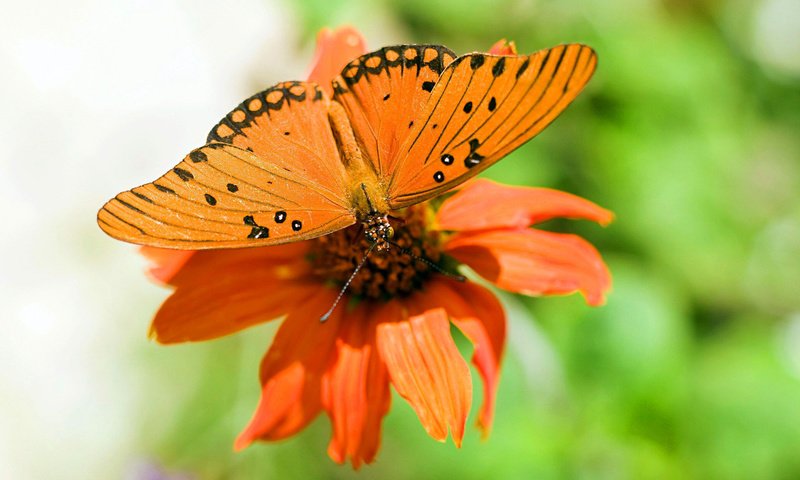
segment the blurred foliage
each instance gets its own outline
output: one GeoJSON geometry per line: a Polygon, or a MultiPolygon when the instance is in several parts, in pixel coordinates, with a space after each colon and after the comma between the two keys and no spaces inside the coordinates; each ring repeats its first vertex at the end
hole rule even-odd
{"type": "MultiPolygon", "coordinates": [[[[584,196],[616,212],[617,220],[605,230],[588,223],[554,222],[546,227],[576,232],[590,239],[607,258],[614,276],[614,289],[605,308],[590,309],[579,297],[533,299],[508,297],[512,335],[503,371],[494,431],[485,443],[471,427],[462,450],[429,439],[409,407],[397,397],[385,424],[382,450],[376,464],[358,472],[334,465],[325,454],[330,428],[322,417],[305,432],[285,442],[233,453],[230,445],[257,403],[256,369],[275,326],[260,327],[230,339],[180,349],[172,358],[183,358],[154,382],[180,378],[181,371],[203,370],[198,384],[152,408],[153,421],[174,415],[174,424],[153,438],[143,425],[142,438],[149,455],[172,471],[192,472],[203,478],[577,478],[596,479],[701,478],[705,479],[800,478],[800,135],[800,68],[777,68],[788,61],[760,56],[759,44],[770,44],[762,10],[777,2],[690,0],[608,2],[403,0],[333,2],[309,0],[290,3],[309,40],[321,26],[352,23],[364,31],[372,47],[390,41],[443,43],[460,52],[485,49],[500,37],[514,39],[522,53],[573,40],[588,43],[599,52],[599,70],[584,94],[545,133],[490,170],[488,175],[504,182],[555,187],[584,196]]],[[[800,44],[795,37],[782,54],[797,66],[800,44]]],[[[159,362],[162,349],[153,346],[147,361],[159,362]]]]}

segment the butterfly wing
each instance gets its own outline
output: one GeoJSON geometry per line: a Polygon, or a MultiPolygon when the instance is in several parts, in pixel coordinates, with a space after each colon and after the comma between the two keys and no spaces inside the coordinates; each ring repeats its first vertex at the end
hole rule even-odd
{"type": "Polygon", "coordinates": [[[98,223],[110,236],[129,242],[160,247],[195,249],[263,246],[315,238],[355,223],[345,187],[344,171],[327,118],[328,100],[315,84],[292,82],[278,85],[248,99],[235,109],[211,131],[209,144],[192,152],[179,164],[156,181],[119,194],[98,212],[98,223]]]}
{"type": "Polygon", "coordinates": [[[207,142],[227,143],[248,150],[272,163],[278,164],[304,176],[320,190],[338,197],[347,191],[345,171],[332,133],[328,115],[329,99],[315,83],[294,81],[280,83],[247,99],[235,108],[212,129],[207,138],[207,142]]]}
{"type": "Polygon", "coordinates": [[[420,116],[425,119],[419,122],[401,147],[394,174],[389,185],[388,198],[391,209],[402,208],[435,196],[454,187],[487,168],[540,132],[561,113],[580,92],[593,74],[597,62],[596,55],[590,47],[578,44],[568,44],[544,50],[528,56],[498,56],[475,53],[459,57],[444,70],[420,116]]]}
{"type": "Polygon", "coordinates": [[[393,173],[399,149],[413,128],[441,73],[447,65],[455,59],[454,53],[445,47],[436,45],[398,45],[384,48],[364,55],[350,62],[333,82],[334,100],[340,103],[346,111],[361,151],[370,160],[379,178],[389,179],[393,173]]]}

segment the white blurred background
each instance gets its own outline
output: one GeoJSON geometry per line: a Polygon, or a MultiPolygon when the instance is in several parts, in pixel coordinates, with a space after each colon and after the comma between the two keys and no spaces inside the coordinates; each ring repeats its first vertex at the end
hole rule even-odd
{"type": "Polygon", "coordinates": [[[147,340],[148,312],[154,312],[165,292],[143,279],[144,261],[134,254],[135,248],[109,239],[95,225],[95,211],[120,190],[151,180],[203,142],[208,129],[244,97],[276,80],[303,77],[314,39],[298,39],[289,11],[275,4],[256,0],[225,2],[224,8],[217,2],[166,0],[115,1],[82,0],[74,1],[3,2],[0,17],[0,269],[0,413],[0,478],[115,478],[122,472],[138,471],[135,440],[154,393],[144,386],[151,381],[132,365],[138,356],[157,358],[161,349],[147,340]]]}

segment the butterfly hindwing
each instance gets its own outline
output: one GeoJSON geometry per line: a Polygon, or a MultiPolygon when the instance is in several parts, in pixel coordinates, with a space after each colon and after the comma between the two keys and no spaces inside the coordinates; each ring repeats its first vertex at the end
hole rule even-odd
{"type": "Polygon", "coordinates": [[[580,92],[593,74],[596,64],[596,54],[586,45],[570,44],[543,50],[528,56],[501,56],[481,54],[470,54],[458,58],[446,68],[434,88],[430,99],[421,115],[422,119],[402,145],[390,183],[388,195],[391,208],[398,209],[431,198],[452,188],[490,166],[537,134],[553,121],[580,92]]]}
{"type": "Polygon", "coordinates": [[[334,100],[340,103],[346,111],[361,151],[370,160],[379,177],[388,179],[393,174],[398,151],[418,120],[418,116],[430,97],[434,86],[445,67],[456,58],[454,53],[445,47],[437,45],[400,45],[387,47],[366,54],[350,62],[333,82],[334,100]]]}
{"type": "Polygon", "coordinates": [[[111,236],[124,241],[158,247],[195,249],[264,246],[314,238],[354,224],[355,218],[345,204],[341,193],[336,196],[310,185],[304,176],[288,168],[277,159],[263,158],[236,146],[219,143],[211,143],[190,153],[180,164],[154,182],[121,193],[107,203],[98,214],[98,222],[103,230],[111,236]]]}

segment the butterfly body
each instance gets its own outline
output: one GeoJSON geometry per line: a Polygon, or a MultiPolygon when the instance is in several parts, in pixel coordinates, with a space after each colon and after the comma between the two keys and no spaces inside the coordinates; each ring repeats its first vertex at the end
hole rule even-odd
{"type": "Polygon", "coordinates": [[[382,183],[378,173],[374,168],[374,160],[367,157],[362,151],[356,139],[344,108],[337,101],[331,101],[329,107],[329,116],[332,130],[344,165],[347,178],[347,191],[353,214],[357,220],[368,224],[375,214],[386,215],[390,209],[388,202],[386,186],[382,183]]]}
{"type": "Polygon", "coordinates": [[[386,215],[446,192],[492,165],[544,129],[580,92],[595,70],[596,56],[590,47],[569,43],[528,55],[499,56],[475,53],[457,57],[447,48],[435,45],[399,45],[368,53],[350,62],[333,82],[331,98],[314,82],[284,82],[251,96],[231,111],[209,133],[206,145],[191,152],[181,163],[155,181],[119,194],[98,211],[98,225],[111,236],[125,241],[159,247],[193,249],[256,247],[310,239],[362,222],[368,239],[373,237],[381,249],[388,247],[392,232],[386,215]]]}

